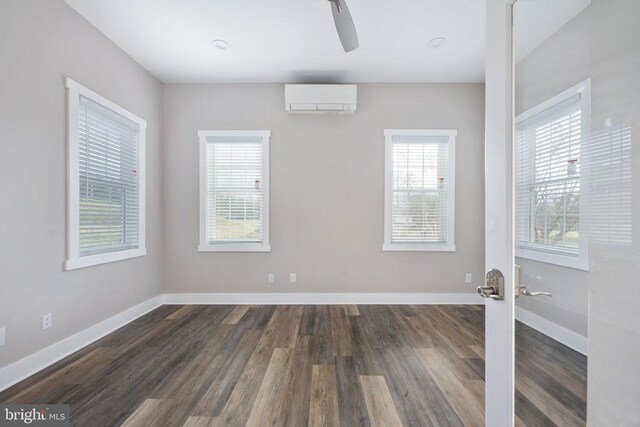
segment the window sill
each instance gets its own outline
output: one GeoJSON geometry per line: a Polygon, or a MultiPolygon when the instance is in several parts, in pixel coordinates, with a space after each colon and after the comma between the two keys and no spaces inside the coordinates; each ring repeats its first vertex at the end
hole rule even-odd
{"type": "Polygon", "coordinates": [[[454,244],[430,243],[384,243],[382,249],[384,251],[390,251],[419,252],[455,252],[456,249],[454,244]]]}
{"type": "Polygon", "coordinates": [[[197,247],[199,252],[270,252],[271,248],[269,244],[259,243],[222,243],[218,244],[201,244],[197,247]]]}
{"type": "Polygon", "coordinates": [[[545,263],[585,271],[589,271],[589,261],[587,256],[574,255],[549,252],[542,251],[520,246],[521,247],[516,247],[515,254],[516,257],[545,263]]]}
{"type": "Polygon", "coordinates": [[[85,256],[76,258],[72,258],[65,261],[64,268],[67,271],[83,268],[91,266],[114,262],[132,258],[141,257],[146,255],[146,248],[136,248],[127,250],[101,254],[85,256]]]}

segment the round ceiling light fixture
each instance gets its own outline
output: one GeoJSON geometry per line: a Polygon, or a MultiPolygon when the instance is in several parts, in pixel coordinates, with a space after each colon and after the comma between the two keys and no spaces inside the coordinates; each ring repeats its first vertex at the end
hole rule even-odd
{"type": "Polygon", "coordinates": [[[429,47],[436,49],[442,47],[447,43],[447,39],[444,37],[436,37],[438,38],[434,38],[428,42],[429,47]]]}
{"type": "Polygon", "coordinates": [[[226,50],[230,48],[231,48],[231,46],[227,41],[220,39],[215,39],[210,43],[218,49],[221,50],[226,50]]]}

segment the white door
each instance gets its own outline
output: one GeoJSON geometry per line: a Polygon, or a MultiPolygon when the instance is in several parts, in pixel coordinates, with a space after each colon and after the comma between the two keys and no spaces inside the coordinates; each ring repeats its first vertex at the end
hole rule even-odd
{"type": "MultiPolygon", "coordinates": [[[[588,257],[590,268],[588,274],[589,305],[588,318],[588,378],[587,423],[594,426],[640,426],[640,413],[637,409],[640,393],[640,296],[638,289],[640,271],[640,109],[640,0],[592,0],[591,13],[591,124],[588,196],[588,257]]],[[[486,299],[486,426],[510,426],[514,424],[514,288],[513,284],[514,244],[513,138],[514,130],[512,41],[512,6],[516,0],[487,0],[486,133],[486,269],[498,269],[504,277],[504,299],[486,299]]]]}
{"type": "Polygon", "coordinates": [[[512,148],[512,88],[511,43],[511,0],[487,0],[486,64],[485,175],[485,229],[486,237],[485,250],[486,270],[498,269],[504,277],[504,299],[486,298],[485,367],[485,414],[487,426],[512,426],[514,421],[514,287],[507,285],[513,283],[514,238],[513,233],[512,148]]]}

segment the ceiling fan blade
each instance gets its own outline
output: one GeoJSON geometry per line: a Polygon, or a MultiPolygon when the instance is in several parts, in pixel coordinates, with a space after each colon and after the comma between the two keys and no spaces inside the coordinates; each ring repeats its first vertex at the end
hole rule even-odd
{"type": "Polygon", "coordinates": [[[337,32],[345,52],[351,52],[359,47],[359,41],[355,26],[348,8],[344,0],[330,0],[334,20],[337,32]]]}

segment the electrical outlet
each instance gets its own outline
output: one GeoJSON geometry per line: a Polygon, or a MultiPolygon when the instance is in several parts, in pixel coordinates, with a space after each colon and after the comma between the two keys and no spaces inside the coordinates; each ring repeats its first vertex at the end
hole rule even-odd
{"type": "Polygon", "coordinates": [[[0,329],[0,346],[4,346],[6,343],[6,329],[7,328],[3,327],[1,328],[0,329]]]}
{"type": "Polygon", "coordinates": [[[43,315],[41,319],[42,323],[42,330],[44,330],[50,328],[52,325],[52,314],[50,313],[46,313],[48,314],[43,315]]]}
{"type": "Polygon", "coordinates": [[[290,273],[290,283],[297,283],[297,278],[296,273],[290,273]]]}
{"type": "Polygon", "coordinates": [[[268,279],[267,277],[268,283],[273,283],[275,282],[275,278],[274,274],[268,274],[268,279]]]}
{"type": "Polygon", "coordinates": [[[472,274],[470,273],[466,273],[465,278],[465,282],[468,283],[472,283],[472,274]]]}

